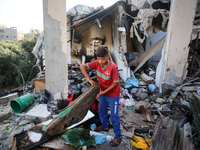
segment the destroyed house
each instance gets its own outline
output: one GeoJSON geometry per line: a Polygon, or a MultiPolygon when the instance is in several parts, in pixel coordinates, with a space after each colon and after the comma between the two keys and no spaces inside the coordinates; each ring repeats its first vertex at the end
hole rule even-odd
{"type": "MultiPolygon", "coordinates": [[[[60,137],[56,138],[76,124],[76,127],[86,121],[83,117],[91,119],[86,113],[90,109],[92,104],[98,102],[95,97],[99,91],[98,85],[91,86],[84,77],[80,69],[79,65],[95,60],[96,50],[99,45],[108,45],[111,56],[111,60],[117,64],[120,78],[121,93],[119,103],[119,110],[121,129],[123,138],[123,142],[116,149],[133,149],[133,147],[140,149],[144,146],[148,149],[152,150],[169,149],[178,149],[189,150],[194,148],[198,150],[199,146],[200,121],[199,117],[200,95],[199,81],[200,67],[200,59],[198,51],[200,27],[194,25],[198,25],[200,16],[198,12],[200,5],[197,5],[197,0],[170,0],[165,4],[160,1],[150,0],[135,0],[119,1],[104,10],[102,7],[95,9],[89,8],[88,6],[78,5],[69,10],[66,17],[66,0],[44,0],[44,38],[42,33],[41,36],[44,40],[45,60],[45,89],[41,90],[39,97],[47,90],[54,95],[54,101],[50,101],[44,106],[53,112],[51,115],[52,120],[45,124],[39,124],[19,133],[14,137],[12,149],[30,149],[36,147],[48,147],[58,149],[69,149],[70,146],[66,144],[65,140],[60,137]],[[59,114],[53,117],[53,113],[57,113],[59,109],[59,114]],[[84,93],[79,95],[80,91],[84,93]]],[[[96,149],[110,149],[109,141],[96,149]],[[106,148],[106,143],[109,148],[106,148]]],[[[95,71],[91,71],[92,76],[91,79],[96,79],[95,71]]],[[[92,130],[98,126],[91,126],[91,121],[88,127],[92,130]]],[[[77,141],[73,132],[71,136],[77,141]]],[[[107,140],[112,133],[108,132],[107,140]]],[[[8,129],[8,125],[4,128],[8,129]]]]}
{"type": "MultiPolygon", "coordinates": [[[[146,40],[141,42],[142,39],[145,39],[144,35],[144,31],[140,30],[139,26],[142,20],[137,20],[137,16],[140,12],[139,9],[133,7],[131,3],[127,3],[123,1],[119,1],[107,8],[102,10],[101,8],[95,12],[88,14],[83,17],[74,17],[76,14],[72,16],[70,10],[68,12],[68,20],[67,24],[68,32],[68,42],[71,55],[68,56],[68,60],[69,60],[76,61],[80,64],[83,64],[91,61],[95,56],[95,51],[99,45],[107,45],[109,48],[112,60],[117,64],[119,71],[120,77],[125,81],[130,75],[130,69],[129,62],[134,59],[138,57],[140,52],[144,52],[145,44],[146,40]],[[134,32],[134,28],[138,35],[136,36],[134,32]]],[[[148,32],[150,36],[161,29],[166,30],[168,12],[163,15],[163,12],[159,10],[148,9],[144,9],[140,14],[144,12],[151,17],[145,19],[151,19],[151,24],[145,24],[148,32]]],[[[161,36],[157,38],[162,38],[161,36]]]]}

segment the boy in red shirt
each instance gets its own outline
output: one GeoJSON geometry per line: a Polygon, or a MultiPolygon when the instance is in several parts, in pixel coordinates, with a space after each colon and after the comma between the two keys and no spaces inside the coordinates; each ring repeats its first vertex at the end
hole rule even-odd
{"type": "Polygon", "coordinates": [[[104,45],[102,45],[98,47],[97,52],[97,60],[83,65],[81,65],[80,69],[86,78],[92,86],[96,84],[89,76],[86,70],[87,66],[90,69],[96,69],[97,73],[98,80],[101,91],[97,94],[96,98],[99,98],[99,117],[102,124],[103,125],[99,127],[98,126],[97,131],[107,131],[109,130],[108,125],[107,114],[108,116],[108,106],[110,107],[111,113],[110,119],[113,126],[113,129],[115,134],[115,138],[110,143],[111,146],[116,146],[120,144],[121,140],[120,119],[118,113],[118,109],[120,94],[120,85],[118,75],[118,68],[113,62],[109,61],[108,47],[104,45]]]}

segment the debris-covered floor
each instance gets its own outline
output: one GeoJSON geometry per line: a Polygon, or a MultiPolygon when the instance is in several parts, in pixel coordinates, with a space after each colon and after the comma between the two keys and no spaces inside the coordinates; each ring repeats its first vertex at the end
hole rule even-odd
{"type": "MultiPolygon", "coordinates": [[[[184,146],[188,148],[191,147],[198,149],[199,145],[199,108],[200,104],[199,99],[200,95],[198,86],[200,85],[200,81],[199,78],[188,78],[185,84],[176,87],[175,89],[168,85],[163,85],[163,94],[159,93],[157,88],[154,83],[155,72],[151,68],[148,72],[138,73],[133,77],[129,78],[124,84],[121,80],[121,94],[119,112],[121,122],[122,142],[117,148],[110,148],[109,141],[114,135],[111,124],[109,132],[101,131],[102,135],[106,132],[106,142],[97,146],[97,148],[88,147],[88,149],[134,149],[134,147],[138,147],[136,142],[133,148],[130,142],[135,137],[140,137],[143,139],[150,139],[152,148],[158,147],[162,148],[163,147],[170,149],[175,145],[182,148],[184,146]]],[[[35,97],[35,102],[21,113],[16,113],[10,108],[9,101],[18,97],[16,93],[6,97],[1,97],[1,143],[1,149],[10,149],[13,143],[13,139],[14,135],[27,130],[36,125],[53,118],[54,116],[58,114],[60,110],[64,108],[76,99],[83,92],[87,90],[90,86],[83,76],[78,66],[74,65],[69,70],[69,94],[75,97],[67,100],[62,99],[60,93],[56,94],[53,99],[46,90],[39,90],[41,93],[37,93],[34,85],[31,81],[27,92],[30,93],[35,97]]],[[[36,147],[36,149],[43,149],[47,148],[58,149],[74,149],[74,147],[66,144],[63,138],[59,134],[53,141],[49,141],[36,147]],[[61,144],[55,144],[59,142],[61,144]]],[[[81,127],[85,129],[90,129],[92,132],[91,124],[101,125],[97,116],[92,117],[85,122],[75,127],[81,127]]],[[[96,80],[96,75],[95,71],[90,71],[89,73],[94,80],[96,80]]],[[[90,110],[96,114],[94,104],[90,110]]],[[[23,91],[17,93],[21,95],[23,91]]],[[[94,103],[98,103],[97,99],[94,103]]],[[[138,143],[139,148],[141,144],[138,143]]],[[[148,147],[147,142],[146,145],[148,147]]]]}

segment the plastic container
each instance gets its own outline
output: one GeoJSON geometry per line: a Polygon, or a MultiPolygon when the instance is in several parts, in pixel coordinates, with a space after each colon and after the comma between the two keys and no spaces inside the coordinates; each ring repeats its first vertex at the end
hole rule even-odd
{"type": "Polygon", "coordinates": [[[93,125],[92,123],[90,127],[93,132],[96,128],[96,124],[94,122],[93,125]]]}
{"type": "Polygon", "coordinates": [[[23,111],[25,109],[31,105],[35,102],[34,96],[33,95],[29,93],[30,94],[27,94],[11,101],[10,104],[11,107],[14,112],[19,113],[23,111]]]}

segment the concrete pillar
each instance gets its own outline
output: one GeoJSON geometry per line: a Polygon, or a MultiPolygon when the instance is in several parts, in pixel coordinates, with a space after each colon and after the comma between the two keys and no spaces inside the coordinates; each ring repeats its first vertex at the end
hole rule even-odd
{"type": "Polygon", "coordinates": [[[191,31],[192,33],[193,20],[194,20],[197,3],[197,0],[172,0],[170,12],[170,17],[168,25],[167,34],[165,45],[163,49],[162,54],[161,60],[157,68],[156,77],[156,84],[160,89],[161,90],[161,85],[164,83],[174,86],[177,84],[181,84],[184,79],[186,78],[187,72],[188,63],[187,62],[188,54],[189,50],[188,45],[190,41],[191,31]]]}
{"type": "Polygon", "coordinates": [[[67,54],[67,44],[66,17],[66,0],[43,0],[43,4],[44,24],[44,38],[45,60],[45,64],[46,62],[45,71],[45,83],[46,89],[52,93],[53,94],[60,92],[62,93],[64,98],[67,98],[68,90],[68,75],[67,54]]]}

